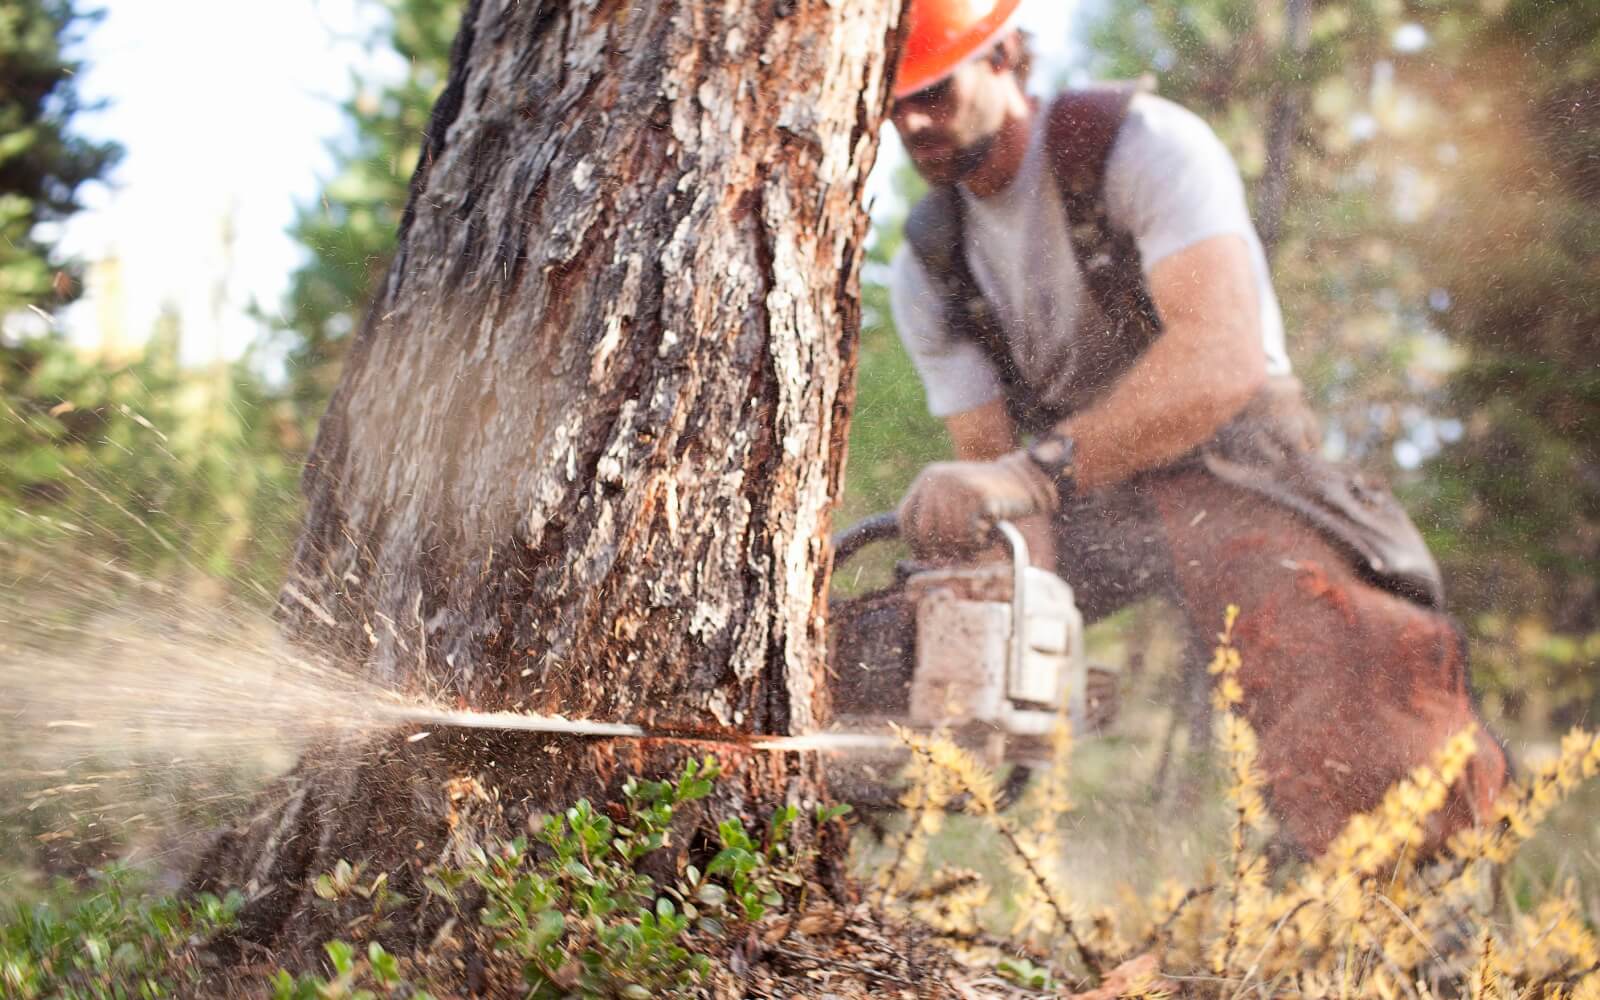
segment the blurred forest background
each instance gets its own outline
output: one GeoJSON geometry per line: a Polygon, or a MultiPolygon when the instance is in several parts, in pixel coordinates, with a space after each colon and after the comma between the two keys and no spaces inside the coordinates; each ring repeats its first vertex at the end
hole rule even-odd
{"type": "MultiPolygon", "coordinates": [[[[1055,83],[1152,75],[1161,93],[1203,114],[1233,150],[1246,174],[1289,323],[1291,356],[1326,419],[1326,449],[1390,475],[1446,566],[1452,606],[1474,641],[1474,664],[1492,710],[1508,718],[1562,726],[1593,718],[1600,647],[1600,71],[1600,3],[1595,0],[1108,0],[1084,12],[1087,64],[1058,72],[1055,83]]],[[[113,168],[119,149],[76,137],[73,39],[94,30],[94,16],[74,0],[0,0],[0,317],[0,560],[13,583],[59,546],[203,598],[270,605],[298,522],[298,471],[344,357],[386,263],[432,101],[443,80],[460,0],[367,0],[386,13],[383,39],[409,66],[401,80],[355,80],[344,108],[349,130],[320,194],[301,205],[292,232],[307,254],[285,302],[258,304],[268,332],[241,360],[191,367],[179,360],[180,315],[173,310],[138,344],[74,345],[53,330],[50,317],[82,293],[85,262],[61,259],[51,236],[79,206],[79,188],[113,168]]],[[[835,525],[892,505],[917,468],[944,450],[890,321],[883,279],[916,178],[900,166],[893,197],[877,205],[846,498],[835,525]]]]}

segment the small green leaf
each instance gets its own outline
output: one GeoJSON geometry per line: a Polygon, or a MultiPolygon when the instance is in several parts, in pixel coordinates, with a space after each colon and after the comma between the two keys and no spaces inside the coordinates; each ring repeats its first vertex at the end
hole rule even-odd
{"type": "Polygon", "coordinates": [[[560,911],[551,909],[540,912],[537,919],[537,924],[532,935],[532,946],[536,949],[544,949],[561,937],[565,930],[565,918],[560,911]]]}
{"type": "Polygon", "coordinates": [[[354,950],[351,945],[341,940],[330,940],[323,946],[338,976],[348,975],[353,967],[354,959],[354,950]]]}
{"type": "Polygon", "coordinates": [[[398,963],[396,957],[386,951],[377,941],[369,943],[368,954],[368,959],[374,977],[379,984],[387,987],[396,985],[400,978],[398,963]]]}

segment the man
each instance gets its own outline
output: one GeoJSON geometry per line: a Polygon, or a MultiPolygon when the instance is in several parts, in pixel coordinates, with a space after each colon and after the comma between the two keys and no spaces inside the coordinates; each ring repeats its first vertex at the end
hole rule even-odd
{"type": "Polygon", "coordinates": [[[892,263],[891,293],[896,325],[924,383],[930,409],[948,428],[958,460],[927,467],[898,509],[902,535],[920,558],[972,558],[999,517],[1019,520],[1046,562],[1071,583],[1091,621],[1145,596],[1165,592],[1187,613],[1198,647],[1209,645],[1231,603],[1243,609],[1233,636],[1243,658],[1245,713],[1258,732],[1270,800],[1286,832],[1309,852],[1325,847],[1351,813],[1376,806],[1384,790],[1463,728],[1476,732],[1478,753],[1432,830],[1431,844],[1484,814],[1504,781],[1505,759],[1471,707],[1460,633],[1442,611],[1438,571],[1415,529],[1384,488],[1317,458],[1314,426],[1290,372],[1280,312],[1237,169],[1221,143],[1199,117],[1154,96],[1107,89],[1066,94],[1045,106],[1026,95],[1026,41],[1009,23],[1021,0],[913,0],[891,116],[909,155],[932,190],[907,223],[908,242],[892,263]]]}

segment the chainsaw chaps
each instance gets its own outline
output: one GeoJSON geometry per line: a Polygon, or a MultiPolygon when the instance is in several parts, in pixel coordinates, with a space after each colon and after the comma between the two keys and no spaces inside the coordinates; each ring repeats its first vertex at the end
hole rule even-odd
{"type": "MultiPolygon", "coordinates": [[[[1097,736],[1113,721],[1119,705],[1117,672],[1088,665],[1084,655],[1083,623],[1069,586],[1055,574],[1030,565],[1023,536],[1003,521],[995,529],[1011,550],[1009,561],[938,568],[903,562],[896,566],[892,584],[878,591],[830,601],[828,672],[836,732],[887,732],[891,723],[915,731],[945,733],[992,768],[1010,762],[1018,789],[1029,771],[1049,760],[1050,737],[1060,720],[1071,720],[1076,738],[1097,736]]],[[[829,767],[831,785],[842,798],[866,804],[892,806],[905,751],[887,749],[878,754],[841,756],[829,767]]],[[[891,536],[880,517],[844,533],[836,542],[836,568],[868,542],[891,536]]]]}

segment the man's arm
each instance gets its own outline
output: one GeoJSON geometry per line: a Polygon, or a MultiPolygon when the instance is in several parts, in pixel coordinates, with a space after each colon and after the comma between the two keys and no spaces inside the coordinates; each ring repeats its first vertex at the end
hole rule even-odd
{"type": "Polygon", "coordinates": [[[1207,440],[1244,407],[1266,379],[1266,358],[1261,341],[1260,308],[1247,244],[1241,236],[1226,235],[1209,238],[1158,261],[1148,276],[1149,291],[1163,323],[1163,332],[1099,402],[1057,426],[1075,441],[1074,480],[1081,490],[1113,485],[1138,472],[1171,462],[1207,440]]]}
{"type": "MultiPolygon", "coordinates": [[[[1247,403],[1267,376],[1261,340],[1259,306],[1247,245],[1241,237],[1219,235],[1158,261],[1149,277],[1150,290],[1165,330],[1101,402],[1059,425],[1076,442],[1075,479],[1083,488],[1111,485],[1139,471],[1171,462],[1209,438],[1247,403]]],[[[1017,447],[1017,433],[1001,399],[945,419],[958,460],[991,462],[1017,447]]]]}
{"type": "MultiPolygon", "coordinates": [[[[1059,424],[1059,429],[1074,439],[1073,484],[1080,490],[1114,485],[1137,472],[1169,463],[1210,438],[1251,399],[1266,378],[1265,354],[1260,338],[1259,309],[1247,244],[1238,236],[1218,236],[1159,260],[1149,275],[1150,292],[1163,322],[1163,332],[1099,403],[1059,424]]],[[[1051,565],[1047,518],[1022,517],[1023,512],[1050,512],[1060,501],[1056,488],[1026,453],[1016,450],[1016,432],[1001,402],[995,401],[946,419],[960,461],[930,465],[918,476],[899,509],[902,534],[921,555],[945,549],[968,552],[984,543],[983,524],[997,517],[1023,518],[1037,563],[1051,565]]]]}
{"type": "Polygon", "coordinates": [[[945,418],[945,427],[951,439],[956,458],[963,461],[992,461],[1013,450],[1018,446],[1016,430],[1002,399],[997,399],[973,409],[945,418]]]}

